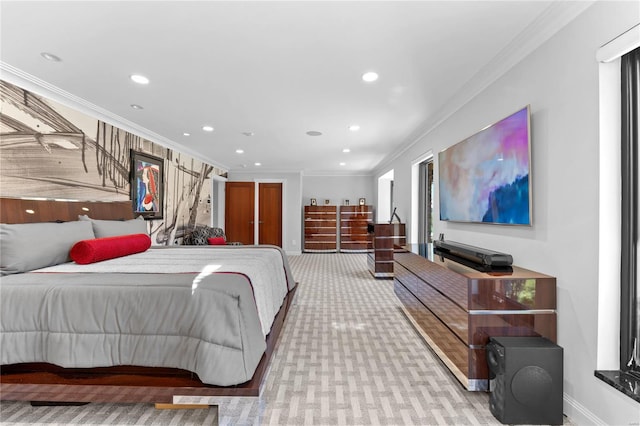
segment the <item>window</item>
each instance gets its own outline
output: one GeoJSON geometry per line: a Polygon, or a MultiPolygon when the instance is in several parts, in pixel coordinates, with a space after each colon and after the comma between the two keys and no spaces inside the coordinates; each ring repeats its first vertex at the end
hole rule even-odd
{"type": "Polygon", "coordinates": [[[433,240],[433,208],[434,186],[434,171],[433,156],[419,164],[419,186],[418,201],[419,205],[418,238],[418,243],[431,243],[433,240]]]}
{"type": "Polygon", "coordinates": [[[622,191],[621,226],[621,297],[620,340],[620,370],[640,377],[640,285],[638,281],[638,227],[640,222],[639,217],[638,200],[640,196],[640,187],[638,179],[638,161],[640,113],[640,47],[621,57],[621,110],[622,114],[621,151],[622,191]]]}
{"type": "MultiPolygon", "coordinates": [[[[600,215],[600,289],[598,345],[598,367],[594,375],[640,403],[640,286],[638,274],[638,243],[640,184],[638,177],[638,163],[640,112],[640,49],[637,37],[632,37],[634,44],[621,55],[616,53],[623,49],[616,40],[627,41],[621,36],[600,49],[601,73],[601,84],[607,88],[600,93],[605,101],[601,106],[601,180],[600,194],[601,202],[600,215]],[[607,283],[619,282],[615,294],[607,283]],[[610,155],[612,146],[619,146],[616,156],[610,155]],[[617,188],[610,195],[606,187],[617,188]],[[615,170],[614,174],[607,174],[606,170],[615,170]],[[620,308],[615,310],[610,307],[615,304],[620,308]],[[615,53],[607,56],[607,49],[615,53]],[[617,253],[613,259],[608,253],[617,253]]],[[[634,36],[640,34],[640,25],[626,33],[634,36]]]]}

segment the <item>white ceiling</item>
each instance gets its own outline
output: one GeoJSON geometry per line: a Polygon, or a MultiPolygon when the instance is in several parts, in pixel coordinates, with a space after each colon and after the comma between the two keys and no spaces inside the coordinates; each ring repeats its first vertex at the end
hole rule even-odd
{"type": "Polygon", "coordinates": [[[297,2],[137,1],[117,2],[75,1],[1,1],[0,6],[1,30],[0,61],[3,79],[58,96],[94,116],[165,145],[183,151],[227,170],[300,171],[306,174],[367,174],[385,159],[414,142],[417,137],[444,116],[504,67],[526,54],[587,6],[591,2],[513,1],[356,1],[297,2]],[[374,69],[381,76],[374,84],[361,81],[361,74],[374,69]],[[147,86],[135,85],[128,77],[137,72],[151,79],[147,86]],[[45,61],[40,52],[49,52],[61,58],[61,62],[45,61]],[[216,128],[209,134],[200,129],[207,123],[216,128]],[[358,132],[348,131],[351,123],[361,126],[358,132]],[[322,136],[307,136],[306,131],[321,131],[322,136]],[[140,104],[144,109],[135,111],[130,104],[140,104]]]}

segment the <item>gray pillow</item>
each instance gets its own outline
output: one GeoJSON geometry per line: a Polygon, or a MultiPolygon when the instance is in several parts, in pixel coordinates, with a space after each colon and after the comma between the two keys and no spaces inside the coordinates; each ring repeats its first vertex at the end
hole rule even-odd
{"type": "Polygon", "coordinates": [[[95,238],[90,222],[73,221],[75,222],[52,223],[6,224],[0,224],[0,275],[6,275],[24,272],[70,261],[69,252],[73,245],[78,241],[95,238]]]}
{"type": "Polygon", "coordinates": [[[138,218],[124,221],[114,220],[98,220],[89,218],[87,215],[79,215],[78,217],[79,221],[89,221],[92,225],[95,238],[100,238],[133,234],[148,234],[147,225],[143,217],[139,216],[138,218]]]}

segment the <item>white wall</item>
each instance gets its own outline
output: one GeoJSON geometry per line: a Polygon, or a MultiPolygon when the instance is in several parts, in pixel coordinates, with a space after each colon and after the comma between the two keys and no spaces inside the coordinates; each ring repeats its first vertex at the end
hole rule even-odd
{"type": "Polygon", "coordinates": [[[300,173],[284,172],[280,173],[276,172],[228,172],[228,181],[278,182],[282,182],[283,186],[283,248],[288,255],[301,254],[301,237],[302,217],[301,213],[302,187],[302,179],[300,173]]]}
{"type": "Polygon", "coordinates": [[[225,188],[226,178],[214,176],[211,181],[211,221],[211,226],[216,227],[225,228],[224,206],[225,194],[225,188]]]}
{"type": "MultiPolygon", "coordinates": [[[[326,200],[330,200],[330,205],[340,206],[345,204],[345,200],[349,200],[349,205],[358,205],[360,198],[365,198],[366,205],[374,205],[373,186],[370,175],[316,175],[312,176],[304,176],[302,195],[303,205],[309,205],[311,198],[316,198],[318,205],[324,205],[326,200]]],[[[299,214],[303,215],[302,208],[299,214]]],[[[340,230],[338,225],[338,236],[340,230]]]]}
{"type": "MultiPolygon", "coordinates": [[[[426,151],[439,152],[527,104],[531,104],[532,120],[533,227],[516,227],[452,223],[435,221],[435,236],[442,231],[448,239],[511,253],[517,265],[557,277],[558,342],[564,349],[564,411],[577,424],[638,424],[640,420],[640,404],[594,377],[594,371],[597,367],[599,219],[599,65],[595,57],[597,48],[640,22],[640,2],[597,2],[572,22],[419,140],[399,157],[378,167],[378,173],[394,168],[396,187],[407,190],[395,192],[395,203],[400,211],[411,211],[411,161],[426,151]]],[[[606,281],[603,285],[617,285],[606,281]]],[[[438,208],[436,184],[436,210],[438,208]]]]}
{"type": "Polygon", "coordinates": [[[370,175],[356,175],[348,176],[344,175],[336,176],[310,176],[304,175],[303,180],[302,201],[304,205],[309,205],[311,198],[316,198],[319,205],[324,203],[325,199],[329,199],[331,205],[340,205],[344,204],[344,200],[348,199],[351,205],[357,205],[360,198],[366,198],[366,204],[373,204],[373,186],[370,175]]]}
{"type": "Polygon", "coordinates": [[[365,198],[370,205],[374,202],[371,176],[305,176],[297,172],[256,172],[232,171],[228,174],[228,181],[279,182],[283,182],[283,249],[290,255],[301,254],[302,248],[303,228],[302,230],[303,205],[308,205],[311,198],[316,198],[319,204],[324,204],[324,200],[329,199],[333,205],[342,205],[345,199],[349,199],[352,205],[357,204],[359,198],[365,198]]]}

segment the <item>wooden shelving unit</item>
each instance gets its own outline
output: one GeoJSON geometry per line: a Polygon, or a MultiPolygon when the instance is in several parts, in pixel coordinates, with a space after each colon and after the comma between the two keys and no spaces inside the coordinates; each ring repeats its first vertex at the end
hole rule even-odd
{"type": "Polygon", "coordinates": [[[321,206],[304,206],[304,246],[303,250],[306,252],[327,253],[335,253],[337,250],[337,210],[335,205],[325,205],[321,206]]]}
{"type": "Polygon", "coordinates": [[[340,206],[340,252],[355,253],[361,253],[370,251],[372,247],[371,237],[367,231],[367,227],[373,220],[373,207],[369,205],[358,205],[356,206],[340,206]]]}

